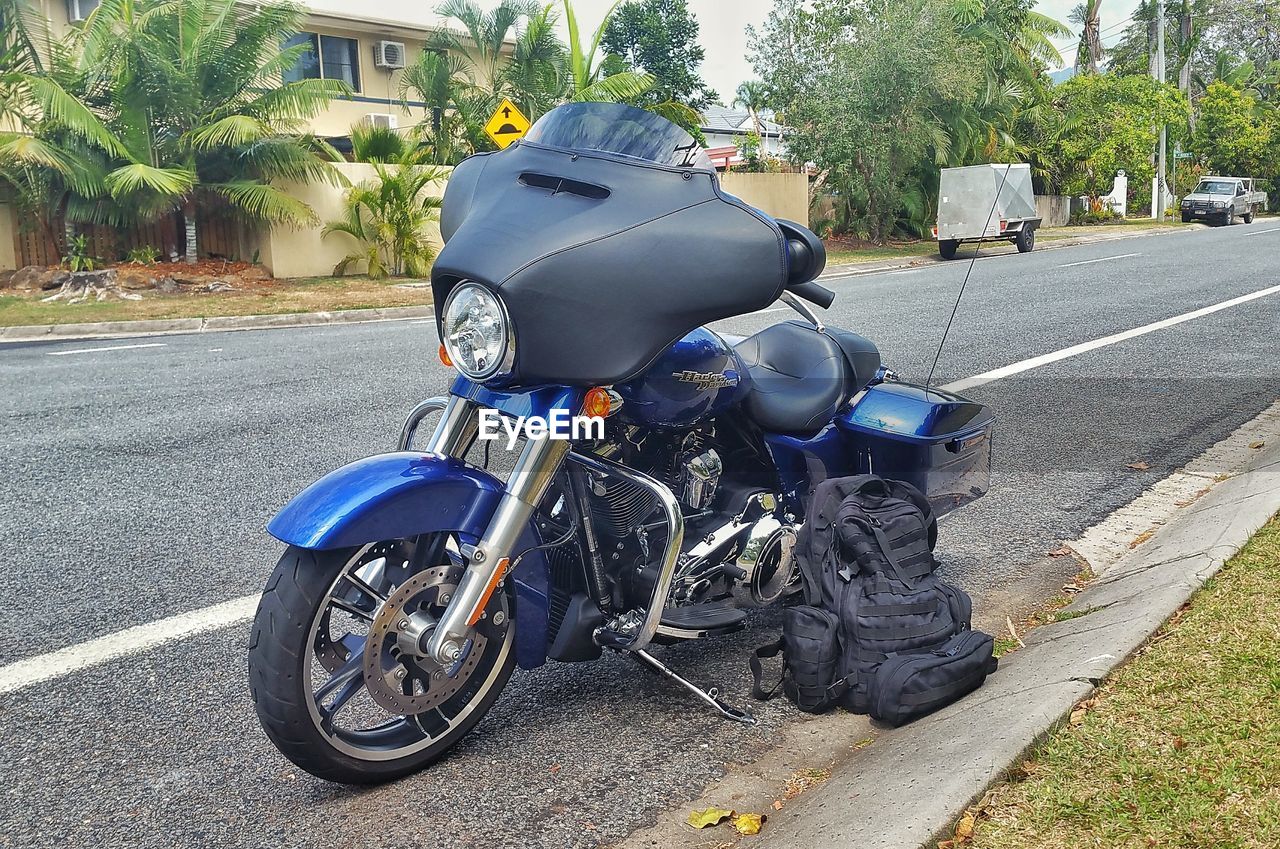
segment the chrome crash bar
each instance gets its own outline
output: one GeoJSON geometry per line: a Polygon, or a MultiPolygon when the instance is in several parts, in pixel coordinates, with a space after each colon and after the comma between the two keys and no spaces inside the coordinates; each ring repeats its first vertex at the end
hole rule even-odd
{"type": "Polygon", "coordinates": [[[684,536],[684,523],[679,504],[671,490],[658,480],[603,458],[571,452],[569,456],[570,461],[594,472],[619,477],[653,492],[662,508],[670,530],[661,562],[658,576],[648,606],[616,615],[593,633],[594,641],[603,647],[636,652],[648,646],[658,629],[681,550],[684,536]]]}
{"type": "Polygon", "coordinates": [[[426,417],[434,413],[444,410],[448,407],[452,397],[437,396],[426,399],[415,406],[408,416],[403,426],[397,448],[400,452],[411,450],[413,441],[419,426],[426,417]]]}

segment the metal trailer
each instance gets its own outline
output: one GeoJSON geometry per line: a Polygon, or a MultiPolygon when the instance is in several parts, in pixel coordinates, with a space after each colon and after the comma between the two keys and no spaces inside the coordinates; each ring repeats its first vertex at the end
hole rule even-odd
{"type": "Polygon", "coordinates": [[[962,242],[1009,241],[1017,245],[1019,252],[1030,252],[1034,246],[1035,231],[1042,221],[1037,213],[1029,164],[985,164],[965,167],[943,169],[941,173],[937,223],[934,232],[941,256],[945,259],[953,258],[962,242]]]}

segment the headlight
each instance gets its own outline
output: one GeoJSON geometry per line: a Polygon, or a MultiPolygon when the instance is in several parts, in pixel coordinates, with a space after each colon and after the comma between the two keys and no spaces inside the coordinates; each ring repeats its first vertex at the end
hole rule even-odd
{"type": "Polygon", "coordinates": [[[1218,201],[1213,204],[1217,208],[1224,208],[1226,207],[1226,203],[1221,201],[1218,201]]]}
{"type": "Polygon", "coordinates": [[[454,288],[447,299],[444,307],[442,327],[443,342],[451,360],[463,375],[472,380],[483,381],[509,369],[514,357],[514,341],[510,322],[505,308],[497,294],[479,284],[465,283],[454,288]]]}

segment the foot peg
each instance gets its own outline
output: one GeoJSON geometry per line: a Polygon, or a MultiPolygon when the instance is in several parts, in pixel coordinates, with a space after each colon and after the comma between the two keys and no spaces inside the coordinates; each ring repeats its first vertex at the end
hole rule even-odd
{"type": "Polygon", "coordinates": [[[644,650],[636,650],[629,653],[654,671],[683,687],[725,718],[732,721],[753,725],[758,721],[750,712],[729,705],[718,698],[718,691],[715,687],[705,691],[679,675],[644,650]]]}

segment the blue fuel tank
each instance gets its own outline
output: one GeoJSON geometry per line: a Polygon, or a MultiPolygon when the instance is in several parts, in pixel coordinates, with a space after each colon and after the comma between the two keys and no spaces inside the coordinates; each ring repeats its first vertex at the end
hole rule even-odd
{"type": "Polygon", "coordinates": [[[724,412],[740,401],[748,389],[749,376],[740,358],[729,344],[717,334],[704,327],[693,331],[676,342],[636,378],[615,387],[624,400],[620,415],[622,421],[653,427],[690,428],[718,413],[724,412]]]}

